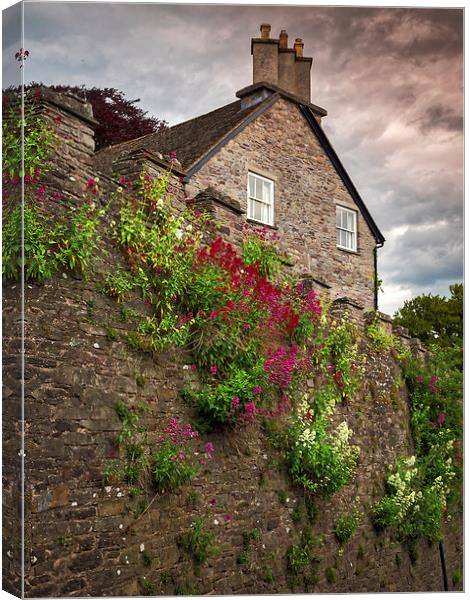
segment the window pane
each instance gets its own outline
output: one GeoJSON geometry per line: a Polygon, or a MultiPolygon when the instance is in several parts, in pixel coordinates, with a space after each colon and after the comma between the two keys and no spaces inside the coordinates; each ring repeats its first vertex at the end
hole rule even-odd
{"type": "Polygon", "coordinates": [[[255,197],[258,199],[263,199],[262,186],[263,181],[258,178],[256,178],[255,193],[255,197]]]}
{"type": "Polygon", "coordinates": [[[353,231],[354,230],[353,221],[354,216],[353,213],[348,211],[348,212],[345,213],[347,217],[347,223],[346,227],[349,231],[353,231]]]}
{"type": "Polygon", "coordinates": [[[263,181],[263,200],[268,203],[272,202],[271,201],[271,185],[269,182],[263,181]]]}
{"type": "Polygon", "coordinates": [[[339,227],[341,226],[341,210],[337,205],[336,210],[336,226],[339,227]]]}
{"type": "Polygon", "coordinates": [[[259,202],[255,201],[254,202],[253,207],[254,211],[253,218],[257,220],[262,221],[263,219],[263,204],[259,202]]]}
{"type": "Polygon", "coordinates": [[[272,209],[271,205],[266,205],[266,217],[265,221],[266,223],[271,224],[272,222],[272,209]]]}
{"type": "Polygon", "coordinates": [[[253,175],[249,174],[248,180],[249,182],[249,196],[252,197],[254,196],[255,192],[255,177],[254,179],[253,175]]]}

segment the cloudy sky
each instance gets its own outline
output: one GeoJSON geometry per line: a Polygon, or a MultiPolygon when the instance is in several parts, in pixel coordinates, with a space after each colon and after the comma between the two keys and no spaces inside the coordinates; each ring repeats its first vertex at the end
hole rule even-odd
{"type": "MultiPolygon", "coordinates": [[[[292,42],[296,36],[304,38],[306,55],[314,58],[312,73],[312,101],[329,111],[323,127],[387,240],[379,255],[379,270],[385,292],[380,299],[381,310],[392,313],[404,300],[420,293],[446,293],[449,285],[463,277],[463,13],[461,9],[349,8],[241,6],[197,6],[46,2],[25,2],[25,47],[32,53],[25,67],[25,80],[115,87],[124,91],[130,99],[140,98],[143,109],[174,124],[233,101],[237,90],[251,83],[250,38],[258,35],[260,22],[270,22],[275,37],[281,29],[286,29],[292,42]]],[[[18,43],[9,12],[3,14],[4,85],[17,81],[19,71],[13,59],[18,43]]]]}

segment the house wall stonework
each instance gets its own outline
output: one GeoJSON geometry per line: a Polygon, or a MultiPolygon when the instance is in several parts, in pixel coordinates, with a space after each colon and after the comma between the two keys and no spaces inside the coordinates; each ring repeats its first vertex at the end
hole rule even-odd
{"type": "Polygon", "coordinates": [[[284,251],[297,263],[295,268],[299,273],[312,275],[331,285],[331,298],[347,296],[368,308],[372,308],[374,300],[374,265],[373,252],[375,240],[365,221],[323,149],[296,105],[280,98],[269,110],[251,123],[239,134],[229,142],[192,177],[187,187],[188,194],[192,196],[210,186],[238,201],[243,209],[247,210],[247,172],[251,170],[274,180],[275,186],[275,224],[281,239],[280,243],[284,251]],[[335,203],[357,210],[358,217],[358,250],[355,254],[336,248],[336,224],[335,203]]]}

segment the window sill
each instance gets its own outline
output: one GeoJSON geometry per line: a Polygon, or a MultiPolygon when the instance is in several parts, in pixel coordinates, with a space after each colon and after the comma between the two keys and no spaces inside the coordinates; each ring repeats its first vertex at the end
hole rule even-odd
{"type": "Polygon", "coordinates": [[[336,246],[336,249],[350,254],[356,255],[360,255],[360,252],[361,251],[348,249],[340,246],[336,246]]]}
{"type": "Polygon", "coordinates": [[[251,223],[260,226],[265,227],[268,229],[276,230],[280,229],[275,225],[271,225],[260,221],[258,221],[254,219],[248,218],[245,220],[249,223],[251,223]]]}

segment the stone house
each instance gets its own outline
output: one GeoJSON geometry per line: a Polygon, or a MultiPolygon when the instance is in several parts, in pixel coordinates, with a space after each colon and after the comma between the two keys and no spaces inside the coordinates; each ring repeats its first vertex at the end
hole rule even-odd
{"type": "MultiPolygon", "coordinates": [[[[115,181],[122,175],[136,174],[142,167],[158,172],[168,167],[170,155],[175,152],[178,162],[173,165],[175,202],[191,198],[212,212],[220,226],[220,233],[232,243],[240,244],[244,224],[263,225],[279,233],[281,249],[298,274],[332,299],[347,298],[359,309],[377,308],[376,287],[376,252],[385,240],[320,125],[327,111],[312,103],[310,95],[310,73],[313,59],[303,55],[303,41],[297,38],[292,48],[288,46],[288,35],[283,30],[277,39],[270,38],[270,25],[262,24],[259,38],[250,40],[253,59],[253,84],[236,92],[237,101],[162,131],[90,153],[92,171],[115,181]]],[[[88,115],[87,127],[93,127],[88,115]]]]}

